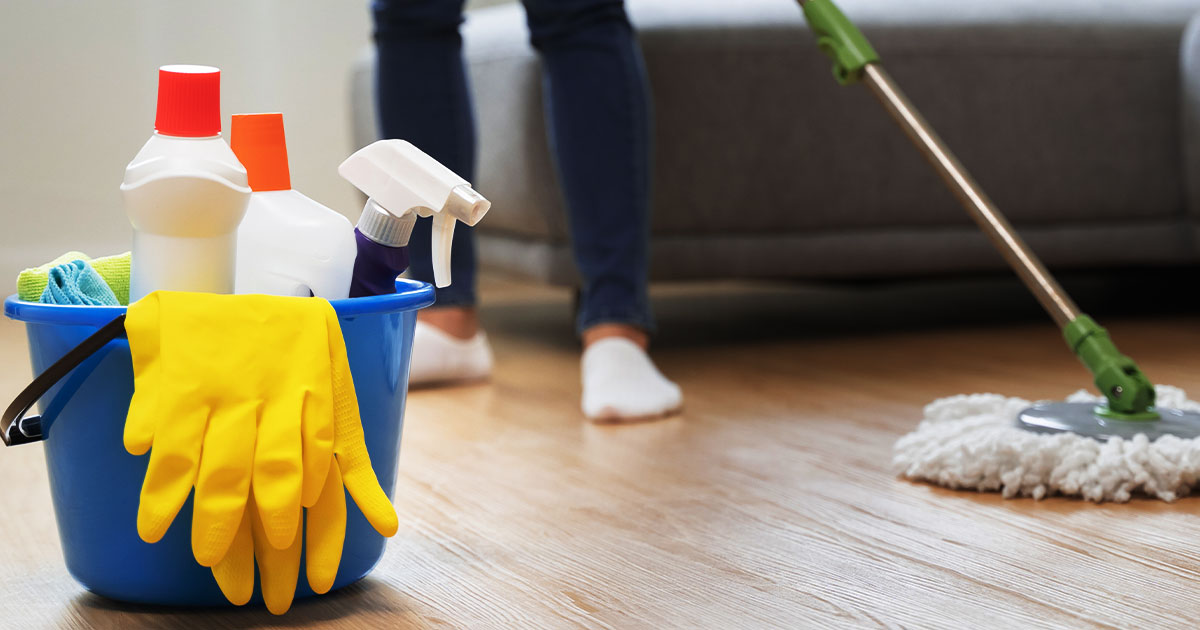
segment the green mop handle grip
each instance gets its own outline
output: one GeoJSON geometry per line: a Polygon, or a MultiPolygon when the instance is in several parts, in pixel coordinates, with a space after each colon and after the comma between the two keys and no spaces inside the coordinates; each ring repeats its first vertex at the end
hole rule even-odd
{"type": "Polygon", "coordinates": [[[1156,397],[1153,385],[1133,360],[1118,350],[1105,329],[1097,324],[1091,317],[1081,314],[1064,327],[1063,332],[1066,342],[1094,376],[1096,386],[1107,399],[1107,406],[1098,410],[1101,414],[1121,419],[1134,420],[1156,419],[1158,415],[1153,409],[1156,397]]]}
{"type": "Polygon", "coordinates": [[[833,60],[833,73],[836,80],[843,85],[855,83],[862,79],[863,69],[869,64],[879,62],[880,58],[869,42],[858,29],[831,0],[799,0],[807,22],[817,38],[817,44],[821,51],[833,60]]]}

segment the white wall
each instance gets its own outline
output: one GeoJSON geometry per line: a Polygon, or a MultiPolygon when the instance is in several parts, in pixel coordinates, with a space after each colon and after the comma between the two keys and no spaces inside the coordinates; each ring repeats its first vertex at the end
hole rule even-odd
{"type": "Polygon", "coordinates": [[[129,249],[130,233],[118,190],[125,166],[153,131],[157,66],[172,63],[209,64],[222,68],[222,107],[226,132],[231,112],[283,111],[294,187],[355,219],[361,208],[356,191],[336,175],[336,166],[351,150],[347,87],[349,65],[371,39],[368,0],[105,0],[101,1],[5,0],[0,4],[0,278],[9,278],[2,296],[14,291],[16,272],[75,248],[96,257],[129,249]]]}

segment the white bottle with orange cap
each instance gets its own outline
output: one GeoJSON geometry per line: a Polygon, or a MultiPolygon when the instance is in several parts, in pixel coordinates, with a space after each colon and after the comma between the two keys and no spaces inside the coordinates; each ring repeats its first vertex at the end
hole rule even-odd
{"type": "Polygon", "coordinates": [[[221,293],[233,293],[237,231],[250,196],[246,171],[221,136],[219,70],[210,66],[173,65],[160,67],[155,133],[129,164],[120,188],[134,232],[130,296],[132,302],[157,289],[221,293]]]}
{"type": "Polygon", "coordinates": [[[346,217],[292,189],[282,115],[277,113],[233,115],[231,127],[231,143],[233,151],[246,169],[252,192],[245,216],[237,232],[236,292],[300,296],[313,295],[328,299],[340,299],[348,296],[357,249],[353,227],[346,217]]]}

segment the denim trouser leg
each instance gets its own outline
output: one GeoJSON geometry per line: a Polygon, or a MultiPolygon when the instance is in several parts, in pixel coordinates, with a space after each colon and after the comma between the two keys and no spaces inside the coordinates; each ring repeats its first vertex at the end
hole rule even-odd
{"type": "MultiPolygon", "coordinates": [[[[377,51],[376,89],[381,137],[405,139],[469,181],[474,179],[475,132],[471,101],[461,50],[460,28],[463,0],[374,0],[373,5],[377,51]]],[[[437,306],[468,306],[476,303],[476,278],[475,243],[469,227],[458,223],[454,235],[451,266],[452,285],[437,291],[437,306]]],[[[433,282],[431,251],[431,219],[418,219],[410,240],[411,276],[422,281],[433,282]]]]}
{"type": "Polygon", "coordinates": [[[651,331],[654,325],[647,294],[649,227],[650,113],[647,87],[640,49],[621,0],[524,0],[532,42],[543,58],[548,131],[568,211],[569,227],[574,257],[583,280],[577,327],[580,332],[598,323],[624,323],[651,331]]]}
{"type": "MultiPolygon", "coordinates": [[[[581,331],[600,322],[627,323],[650,331],[653,326],[646,290],[649,238],[649,103],[640,52],[621,0],[525,0],[532,42],[543,58],[549,135],[568,210],[572,248],[583,282],[577,327],[581,331]]],[[[461,54],[461,0],[375,0],[376,40],[379,49],[378,82],[379,110],[384,137],[403,137],[469,180],[473,177],[474,129],[461,54]]],[[[475,251],[471,232],[460,225],[456,230],[452,267],[454,285],[437,293],[440,306],[474,304],[475,251]]],[[[429,221],[421,220],[411,242],[413,277],[427,281],[432,278],[429,250],[429,221]]]]}

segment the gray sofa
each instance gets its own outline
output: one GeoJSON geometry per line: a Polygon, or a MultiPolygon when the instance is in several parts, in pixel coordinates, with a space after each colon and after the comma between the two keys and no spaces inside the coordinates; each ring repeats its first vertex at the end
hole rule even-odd
{"type": "MultiPolygon", "coordinates": [[[[753,278],[866,279],[1003,270],[1004,264],[864,86],[837,87],[795,4],[787,0],[629,0],[644,51],[656,111],[652,277],[656,279],[753,278]]],[[[1190,264],[1200,259],[1196,238],[1200,207],[1200,20],[1187,23],[1200,9],[1200,0],[841,0],[840,5],[880,51],[884,64],[1052,269],[1190,264]]],[[[495,205],[479,231],[483,262],[558,284],[575,282],[562,206],[544,130],[538,60],[529,47],[521,8],[510,4],[471,12],[464,32],[480,130],[478,187],[495,205]]],[[[369,55],[354,69],[355,138],[361,146],[376,138],[369,55]]]]}

